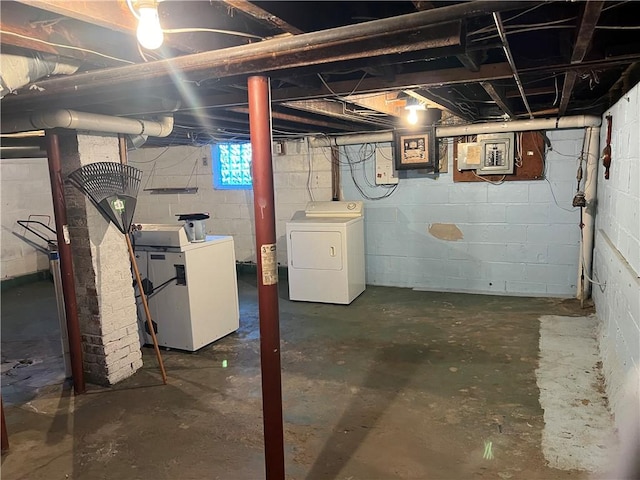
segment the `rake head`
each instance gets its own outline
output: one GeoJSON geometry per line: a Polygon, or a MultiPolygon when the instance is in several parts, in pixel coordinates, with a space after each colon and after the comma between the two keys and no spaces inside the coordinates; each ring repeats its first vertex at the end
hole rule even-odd
{"type": "Polygon", "coordinates": [[[84,166],[71,173],[68,177],[69,182],[86,195],[107,220],[113,222],[122,233],[127,233],[131,225],[137,201],[137,196],[143,172],[131,166],[113,162],[96,162],[84,166]]]}

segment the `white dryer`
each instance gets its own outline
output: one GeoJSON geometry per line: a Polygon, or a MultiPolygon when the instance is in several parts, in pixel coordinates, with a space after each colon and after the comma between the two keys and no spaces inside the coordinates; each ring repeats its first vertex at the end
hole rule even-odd
{"type": "Polygon", "coordinates": [[[289,294],[291,300],[343,304],[349,304],[365,290],[364,232],[363,201],[333,201],[331,202],[310,202],[304,211],[296,212],[290,221],[286,224],[289,294]]]}

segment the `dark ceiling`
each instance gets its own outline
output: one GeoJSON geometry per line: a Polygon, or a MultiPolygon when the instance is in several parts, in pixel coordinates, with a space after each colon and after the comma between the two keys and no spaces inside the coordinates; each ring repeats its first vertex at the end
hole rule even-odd
{"type": "Polygon", "coordinates": [[[509,1],[434,2],[420,1],[250,1],[241,0],[195,1],[164,0],[159,3],[160,22],[166,31],[164,46],[158,51],[139,50],[135,36],[136,21],[126,1],[21,0],[1,2],[2,52],[51,54],[78,61],[81,68],[73,75],[43,78],[2,98],[2,118],[36,110],[57,108],[147,118],[172,111],[175,119],[174,133],[166,139],[149,139],[148,145],[204,143],[219,139],[243,139],[248,137],[247,76],[258,74],[271,78],[273,131],[275,137],[388,130],[403,125],[408,98],[445,111],[442,122],[475,122],[601,113],[637,82],[640,75],[640,1],[539,2],[509,1]]]}

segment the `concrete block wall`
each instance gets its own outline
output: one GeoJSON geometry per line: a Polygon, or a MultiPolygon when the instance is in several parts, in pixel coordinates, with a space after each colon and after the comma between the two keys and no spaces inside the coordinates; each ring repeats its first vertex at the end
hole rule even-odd
{"type": "MultiPolygon", "coordinates": [[[[570,206],[575,189],[576,160],[582,148],[584,129],[547,132],[554,149],[547,154],[547,181],[517,181],[494,185],[486,182],[454,183],[451,172],[440,174],[436,179],[410,171],[402,174],[397,189],[390,197],[379,200],[365,200],[366,279],[368,284],[407,287],[429,290],[534,296],[570,297],[575,295],[580,234],[579,227],[579,211],[570,206]]],[[[381,196],[386,190],[382,187],[373,188],[367,185],[363,175],[373,184],[374,178],[374,164],[370,161],[354,167],[356,179],[370,197],[381,196]]],[[[343,198],[357,200],[362,199],[353,182],[349,168],[344,165],[341,170],[343,198]]],[[[357,160],[361,146],[341,147],[341,162],[348,157],[357,160]]],[[[384,148],[390,156],[391,144],[379,144],[377,148],[384,148]]],[[[452,157],[449,153],[449,172],[453,171],[452,157]]]]}
{"type": "Polygon", "coordinates": [[[594,243],[593,272],[596,281],[607,285],[593,285],[593,295],[597,314],[603,324],[600,333],[600,347],[610,407],[616,418],[617,425],[622,431],[630,420],[625,412],[630,409],[637,411],[640,407],[640,134],[640,85],[637,85],[603,115],[603,126],[600,139],[602,148],[606,140],[606,115],[612,115],[612,133],[611,137],[612,159],[609,180],[604,179],[604,170],[601,166],[598,173],[596,227],[594,243]]]}
{"type": "MultiPolygon", "coordinates": [[[[166,148],[146,148],[129,152],[129,163],[144,171],[142,185],[146,188],[181,187],[198,187],[197,194],[154,194],[148,191],[140,191],[134,222],[141,223],[177,223],[176,214],[194,212],[208,212],[211,217],[206,223],[207,234],[230,235],[234,237],[236,259],[240,262],[255,262],[255,243],[253,197],[252,190],[217,190],[213,188],[211,146],[198,147],[181,146],[166,148]]],[[[305,140],[285,142],[283,155],[273,155],[276,212],[276,226],[278,262],[283,265],[287,263],[285,232],[285,225],[296,210],[303,210],[312,197],[316,200],[331,200],[331,169],[329,149],[309,149],[305,140]]]]}
{"type": "MultiPolygon", "coordinates": [[[[1,252],[0,257],[0,278],[3,280],[50,269],[46,250],[46,243],[17,224],[17,220],[27,220],[31,214],[33,219],[42,222],[55,230],[47,159],[27,159],[0,159],[1,230],[0,235],[1,252]],[[20,236],[31,242],[24,241],[20,236]]],[[[43,229],[42,234],[51,235],[43,229]]]]}
{"type": "MultiPolygon", "coordinates": [[[[130,376],[142,366],[142,359],[139,340],[138,325],[129,257],[124,235],[112,224],[107,222],[99,212],[81,192],[71,185],[65,185],[69,230],[74,258],[74,269],[84,357],[84,367],[86,378],[93,383],[110,385],[130,376]]],[[[64,176],[86,164],[102,161],[119,162],[117,135],[98,135],[79,133],[61,136],[60,143],[64,176]]]]}

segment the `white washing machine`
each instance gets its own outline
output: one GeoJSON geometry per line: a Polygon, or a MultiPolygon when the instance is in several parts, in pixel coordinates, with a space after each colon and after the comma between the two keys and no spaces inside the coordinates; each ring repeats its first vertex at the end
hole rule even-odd
{"type": "MultiPolygon", "coordinates": [[[[141,229],[134,233],[136,259],[142,277],[153,283],[154,291],[147,298],[153,321],[157,323],[157,338],[160,346],[190,351],[195,351],[239,329],[239,310],[234,245],[232,236],[207,236],[202,242],[189,242],[183,225],[142,224],[141,229]]],[[[145,343],[152,343],[148,331],[144,336],[145,343]]]]}
{"type": "Polygon", "coordinates": [[[333,202],[310,202],[304,211],[296,212],[290,221],[286,224],[289,294],[291,300],[341,304],[349,304],[365,290],[364,232],[363,201],[335,201],[333,202]]]}

